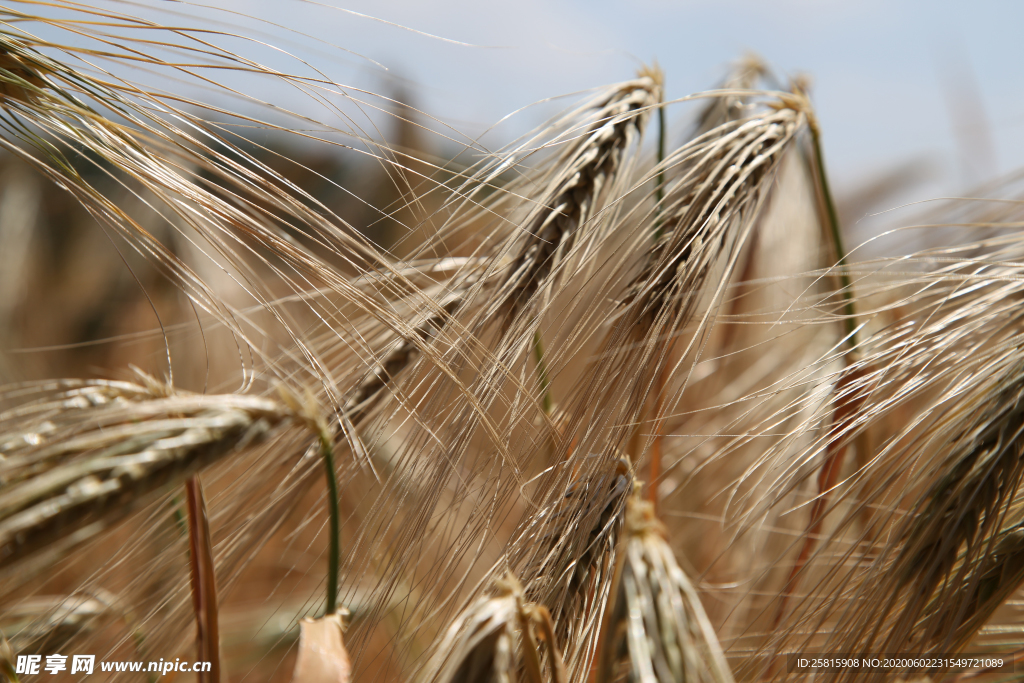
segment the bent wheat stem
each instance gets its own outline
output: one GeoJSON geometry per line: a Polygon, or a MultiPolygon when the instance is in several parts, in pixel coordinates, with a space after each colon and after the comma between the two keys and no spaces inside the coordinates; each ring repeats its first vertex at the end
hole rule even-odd
{"type": "Polygon", "coordinates": [[[825,167],[820,129],[815,116],[808,116],[808,124],[813,154],[813,168],[825,212],[826,223],[836,254],[836,262],[844,305],[844,322],[849,350],[854,351],[858,345],[858,328],[853,288],[847,268],[847,259],[841,225],[825,167]]]}
{"type": "MultiPolygon", "coordinates": [[[[325,617],[337,614],[338,582],[341,561],[340,536],[340,505],[332,434],[322,409],[313,393],[307,389],[304,401],[282,384],[277,390],[284,402],[290,407],[297,418],[303,421],[316,436],[322,461],[324,465],[329,523],[328,566],[325,617]]],[[[342,423],[342,430],[346,438],[354,440],[356,435],[350,433],[342,423]]],[[[343,415],[343,420],[348,418],[343,415]]]]}
{"type": "Polygon", "coordinates": [[[328,565],[326,615],[336,614],[337,610],[338,578],[340,567],[340,517],[339,498],[333,448],[330,437],[322,430],[318,435],[321,454],[324,464],[328,495],[328,504],[330,524],[329,560],[328,565]]]}

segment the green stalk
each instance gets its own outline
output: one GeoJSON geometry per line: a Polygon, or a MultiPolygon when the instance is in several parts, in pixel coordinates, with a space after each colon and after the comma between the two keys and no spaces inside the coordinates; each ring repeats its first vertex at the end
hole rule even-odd
{"type": "Polygon", "coordinates": [[[550,392],[550,381],[546,365],[542,341],[539,331],[535,331],[533,339],[533,348],[535,356],[537,368],[537,372],[542,392],[542,407],[546,415],[550,415],[552,407],[552,402],[550,392]]]}
{"type": "MultiPolygon", "coordinates": [[[[655,232],[654,236],[656,240],[660,238],[662,234],[663,221],[661,216],[662,210],[662,202],[664,198],[664,192],[665,176],[664,169],[660,168],[659,172],[656,179],[656,187],[655,232]]],[[[659,129],[657,155],[657,162],[660,167],[665,158],[666,140],[666,120],[664,106],[658,107],[658,121],[659,129]]]]}
{"type": "MultiPolygon", "coordinates": [[[[659,129],[657,155],[657,162],[660,169],[656,179],[656,193],[655,228],[654,237],[656,243],[663,234],[662,204],[665,194],[664,190],[665,178],[664,169],[661,165],[665,158],[667,127],[664,106],[660,106],[658,110],[658,119],[659,129]]],[[[658,482],[661,476],[661,422],[655,421],[655,436],[651,449],[648,478],[648,497],[656,509],[658,504],[657,491],[658,482]]],[[[662,409],[663,391],[665,384],[666,364],[659,368],[657,375],[657,390],[655,414],[660,414],[662,409]]],[[[665,355],[671,353],[671,341],[665,355]]]]}
{"type": "Polygon", "coordinates": [[[825,169],[819,129],[816,122],[812,121],[809,126],[811,134],[815,171],[826,213],[828,226],[840,268],[838,277],[841,285],[844,301],[845,324],[848,345],[853,352],[857,346],[857,322],[851,281],[846,270],[846,254],[843,244],[841,227],[825,169]]]}
{"type": "Polygon", "coordinates": [[[329,564],[327,586],[327,602],[325,615],[335,614],[337,610],[338,578],[340,567],[340,513],[338,488],[335,471],[334,455],[331,441],[326,432],[321,430],[318,435],[321,453],[324,462],[327,485],[330,525],[329,564]]]}

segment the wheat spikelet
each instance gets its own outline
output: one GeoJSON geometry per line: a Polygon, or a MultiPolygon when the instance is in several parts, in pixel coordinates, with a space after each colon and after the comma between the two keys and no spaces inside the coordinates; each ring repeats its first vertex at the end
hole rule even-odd
{"type": "MultiPolygon", "coordinates": [[[[482,220],[481,215],[498,218],[497,225],[479,251],[481,259],[453,279],[445,294],[454,310],[461,310],[465,329],[459,336],[470,334],[485,338],[495,319],[502,320],[495,338],[482,352],[483,361],[470,361],[478,370],[472,391],[481,396],[481,406],[490,407],[507,382],[522,385],[525,378],[513,376],[525,351],[541,347],[539,327],[554,298],[590,262],[586,255],[600,247],[622,199],[621,194],[638,156],[639,141],[651,109],[660,102],[660,85],[656,78],[645,75],[635,80],[605,88],[530,139],[499,156],[498,168],[514,168],[523,176],[481,203],[455,212],[448,227],[436,239],[450,239],[448,233],[482,220]],[[521,159],[547,147],[563,148],[534,169],[521,167],[521,159]]],[[[466,180],[484,186],[492,184],[496,168],[484,165],[466,180]]],[[[511,425],[522,419],[516,412],[529,409],[516,405],[507,419],[511,425]]],[[[465,419],[474,422],[478,417],[466,414],[465,419]]]]}
{"type": "MultiPolygon", "coordinates": [[[[288,411],[271,400],[247,396],[154,395],[147,387],[105,383],[71,389],[0,415],[0,420],[17,435],[13,442],[8,440],[0,470],[5,489],[0,514],[0,557],[6,569],[68,536],[95,523],[110,524],[128,515],[155,492],[182,482],[199,469],[213,463],[255,439],[288,416],[288,411]]],[[[5,398],[22,388],[5,391],[5,398]]]]}
{"type": "MultiPolygon", "coordinates": [[[[998,529],[1004,510],[1015,498],[1024,472],[1020,468],[1024,446],[1021,442],[1024,412],[1022,389],[1012,384],[993,398],[990,409],[982,411],[982,419],[964,427],[965,436],[944,466],[946,474],[925,493],[918,512],[898,540],[902,545],[892,569],[902,587],[909,586],[914,595],[904,608],[904,619],[911,619],[916,613],[925,611],[919,600],[933,598],[939,604],[955,602],[952,596],[934,595],[940,584],[948,582],[955,570],[958,556],[966,550],[968,561],[975,550],[982,547],[990,562],[1015,564],[1013,547],[1020,543],[1015,527],[1001,533],[998,529]]],[[[926,641],[956,633],[960,629],[915,627],[915,639],[926,641]]],[[[972,590],[990,595],[994,588],[989,586],[972,590]]],[[[990,573],[984,568],[970,568],[985,575],[990,573]]],[[[979,581],[990,584],[995,577],[988,577],[979,581]]],[[[977,606],[964,614],[973,617],[977,606]]],[[[1020,572],[1014,569],[1009,579],[1020,572]]],[[[954,579],[960,586],[964,581],[954,579]]]]}
{"type": "Polygon", "coordinates": [[[558,642],[564,643],[567,670],[571,679],[582,675],[594,656],[601,614],[608,596],[616,539],[619,533],[626,498],[631,488],[630,467],[626,461],[603,462],[597,455],[574,460],[579,471],[561,497],[550,501],[542,512],[532,517],[509,543],[509,556],[492,571],[499,572],[503,564],[522,576],[527,597],[550,610],[558,642]]]}
{"type": "Polygon", "coordinates": [[[481,597],[465,609],[450,626],[440,645],[426,680],[448,683],[480,681],[496,683],[514,681],[524,670],[531,683],[568,683],[548,611],[525,600],[523,588],[512,574],[495,581],[496,596],[481,597]],[[549,663],[549,678],[544,677],[541,664],[545,658],[549,663]],[[539,633],[548,646],[542,651],[537,639],[539,633]]]}
{"type": "Polygon", "coordinates": [[[615,577],[602,632],[600,659],[597,663],[597,683],[627,679],[648,683],[663,682],[706,681],[710,683],[732,683],[733,679],[713,628],[705,613],[699,597],[690,580],[676,562],[674,554],[664,539],[665,528],[654,516],[653,505],[633,497],[627,504],[625,528],[617,554],[615,577]]]}
{"type": "Polygon", "coordinates": [[[660,82],[649,76],[622,85],[596,106],[592,116],[596,121],[558,158],[559,174],[551,183],[538,201],[537,207],[521,227],[525,235],[522,239],[516,237],[517,249],[503,287],[510,290],[498,296],[508,302],[507,318],[514,318],[543,286],[548,277],[571,252],[581,231],[594,229],[593,223],[607,199],[608,188],[622,165],[622,156],[643,129],[649,112],[660,100],[660,82]]]}
{"type": "MultiPolygon", "coordinates": [[[[868,284],[858,296],[870,310],[859,358],[832,377],[841,390],[826,404],[828,412],[848,401],[855,407],[848,419],[837,422],[820,409],[813,410],[804,433],[820,432],[809,448],[786,454],[769,500],[780,500],[808,476],[807,465],[866,431],[878,446],[865,461],[846,465],[830,492],[819,548],[802,570],[804,590],[791,596],[797,607],[774,637],[770,654],[809,648],[849,652],[955,652],[990,641],[977,631],[1020,585],[1015,529],[1019,521],[1018,408],[1020,316],[1016,309],[1019,242],[1008,232],[977,243],[921,251],[901,263],[896,273],[886,274],[893,262],[864,263],[846,270],[868,284]]],[[[1014,213],[975,202],[972,210],[960,204],[950,207],[970,224],[1012,225],[1014,213]]],[[[825,496],[816,492],[806,505],[812,508],[825,496]]],[[[848,672],[835,675],[837,680],[854,680],[848,672]]],[[[944,210],[936,222],[951,216],[944,210]]]]}
{"type": "MultiPolygon", "coordinates": [[[[34,429],[18,430],[2,464],[15,485],[4,489],[4,530],[16,543],[4,571],[19,577],[7,590],[30,577],[17,574],[38,553],[47,564],[141,509],[149,511],[150,523],[179,506],[169,495],[159,495],[193,476],[199,469],[218,465],[246,473],[266,448],[286,459],[275,467],[286,475],[268,490],[267,461],[234,484],[243,495],[207,518],[204,510],[189,513],[189,521],[201,525],[200,533],[190,533],[188,540],[204,544],[187,551],[184,535],[162,540],[164,561],[173,563],[185,555],[193,558],[194,581],[190,592],[187,574],[168,582],[165,593],[151,594],[156,569],[150,568],[119,587],[125,604],[143,607],[138,617],[123,617],[122,643],[141,642],[140,633],[147,632],[145,652],[179,651],[188,639],[186,627],[194,612],[200,620],[199,641],[206,660],[216,662],[218,595],[230,591],[244,568],[315,481],[320,469],[301,457],[313,427],[321,439],[328,428],[319,412],[283,391],[284,402],[243,395],[200,396],[176,390],[143,376],[144,384],[64,381],[35,388],[15,387],[3,397],[44,394],[39,400],[22,405],[3,415],[16,425],[28,422],[34,429]],[[250,503],[256,496],[267,498],[257,514],[239,515],[238,506],[250,503]],[[214,552],[210,526],[223,533],[214,552]],[[283,428],[290,424],[303,426],[299,430],[283,428]],[[225,516],[235,520],[225,529],[225,516]],[[241,467],[230,464],[234,454],[241,467]]],[[[123,547],[82,586],[81,593],[97,590],[120,563],[145,562],[149,538],[165,531],[156,523],[123,547]]],[[[19,634],[19,642],[26,646],[53,635],[58,644],[89,647],[99,635],[89,625],[76,627],[75,620],[63,615],[58,624],[34,636],[32,627],[19,634]]],[[[37,621],[52,622],[57,616],[52,608],[37,621]]],[[[202,503],[189,494],[189,503],[202,503]]]]}
{"type": "Polygon", "coordinates": [[[661,236],[650,251],[640,274],[636,278],[623,305],[636,308],[640,315],[653,322],[670,304],[688,313],[696,304],[695,296],[719,255],[730,248],[730,238],[741,242],[753,223],[750,214],[755,213],[777,166],[801,126],[802,113],[788,108],[780,108],[776,112],[731,125],[725,124],[708,136],[682,148],[666,160],[666,166],[681,166],[681,177],[668,187],[666,201],[666,216],[661,236]],[[736,237],[729,234],[737,225],[740,231],[736,237]]]}

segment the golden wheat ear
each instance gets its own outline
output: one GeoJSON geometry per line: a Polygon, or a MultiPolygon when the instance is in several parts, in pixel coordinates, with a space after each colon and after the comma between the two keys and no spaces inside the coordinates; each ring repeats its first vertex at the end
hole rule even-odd
{"type": "Polygon", "coordinates": [[[525,520],[508,545],[508,557],[492,569],[491,576],[500,576],[506,565],[523,577],[526,597],[549,610],[553,622],[554,636],[564,649],[565,665],[569,678],[574,680],[584,675],[594,656],[600,620],[608,594],[613,567],[615,540],[620,532],[625,500],[632,488],[631,466],[624,460],[605,461],[601,456],[576,456],[565,464],[565,470],[577,470],[572,478],[557,496],[553,487],[566,480],[557,474],[541,511],[525,520]]]}
{"type": "MultiPolygon", "coordinates": [[[[852,598],[843,609],[829,606],[810,618],[839,617],[826,647],[843,647],[855,651],[925,653],[963,652],[997,611],[1024,584],[1024,535],[1021,531],[1020,495],[1024,472],[1021,462],[1021,391],[1018,381],[984,398],[974,392],[966,401],[979,401],[964,414],[953,405],[936,409],[953,415],[930,416],[931,433],[949,435],[951,444],[936,444],[933,436],[923,435],[918,442],[883,451],[878,458],[876,480],[860,487],[860,495],[867,501],[893,500],[893,509],[907,509],[905,516],[880,515],[862,537],[875,546],[863,556],[846,551],[852,570],[840,583],[823,582],[818,586],[852,598]],[[916,471],[923,482],[909,481],[892,470],[896,462],[917,463],[916,471]],[[898,481],[902,491],[889,490],[898,481]]],[[[850,533],[855,516],[849,513],[827,541],[836,548],[840,537],[850,533]]],[[[924,670],[910,666],[910,673],[924,670]]]]}
{"type": "MultiPolygon", "coordinates": [[[[43,396],[0,415],[6,437],[0,475],[5,485],[0,507],[0,565],[6,570],[84,529],[99,530],[119,521],[161,492],[182,483],[195,472],[248,445],[289,416],[289,409],[269,399],[239,395],[154,394],[149,387],[127,383],[66,381],[35,386],[43,396]]],[[[4,399],[26,394],[26,387],[13,387],[4,392],[4,399]]]]}
{"type": "Polygon", "coordinates": [[[424,679],[435,683],[508,683],[517,680],[524,672],[529,683],[569,683],[556,640],[550,616],[545,608],[526,601],[523,587],[513,575],[507,574],[494,582],[494,595],[480,598],[464,610],[452,623],[437,649],[431,671],[424,679]],[[546,677],[541,663],[546,659],[549,665],[546,677]]]}
{"type": "Polygon", "coordinates": [[[776,111],[734,123],[726,123],[676,151],[666,159],[665,165],[679,174],[666,190],[664,221],[647,252],[642,271],[635,279],[622,305],[636,310],[639,317],[649,324],[636,327],[645,331],[661,317],[684,321],[696,305],[703,284],[723,254],[731,258],[753,228],[754,220],[783,157],[806,122],[803,111],[781,106],[776,111]]]}
{"type": "Polygon", "coordinates": [[[506,318],[510,321],[529,305],[535,294],[544,287],[549,277],[570,254],[581,232],[595,229],[595,221],[623,164],[623,156],[642,131],[650,112],[661,100],[661,84],[653,78],[646,76],[638,80],[621,85],[595,108],[591,118],[596,119],[558,160],[558,174],[548,180],[548,186],[537,202],[537,207],[522,225],[523,237],[515,236],[516,254],[500,289],[499,298],[504,304],[506,318]]]}
{"type": "Polygon", "coordinates": [[[900,649],[915,645],[960,650],[1000,604],[1024,582],[1024,537],[1011,515],[1024,481],[1024,387],[1019,380],[1011,383],[960,424],[961,437],[943,466],[943,475],[926,490],[898,536],[899,551],[894,559],[878,603],[882,615],[898,614],[884,643],[900,649]]]}
{"type": "Polygon", "coordinates": [[[610,683],[625,678],[643,683],[683,683],[689,681],[705,681],[709,683],[733,683],[733,678],[713,627],[706,614],[693,584],[676,562],[674,554],[665,539],[665,528],[655,517],[653,504],[634,497],[627,502],[625,528],[619,543],[613,586],[602,628],[601,643],[596,666],[596,683],[610,683]]]}
{"type": "MultiPolygon", "coordinates": [[[[779,503],[801,483],[812,485],[794,509],[828,516],[793,544],[802,575],[799,589],[790,583],[792,611],[780,627],[767,633],[781,651],[933,653],[1006,650],[1020,640],[1005,627],[1021,584],[1019,535],[1021,483],[1021,386],[1019,286],[1020,233],[1009,227],[1019,222],[1019,207],[1011,212],[977,201],[957,202],[922,221],[922,225],[985,225],[996,237],[975,243],[921,250],[903,259],[892,274],[893,261],[862,262],[846,267],[858,283],[858,298],[867,311],[859,358],[828,378],[824,387],[833,399],[814,408],[805,400],[803,436],[815,435],[810,445],[779,456],[780,475],[765,500],[779,503]],[[866,432],[878,446],[865,461],[837,465],[833,486],[814,486],[809,475],[836,447],[866,432]],[[848,419],[834,419],[845,403],[851,408],[848,419]],[[803,558],[809,539],[820,549],[803,558]]],[[[837,345],[826,362],[846,365],[847,352],[837,345]]],[[[836,678],[854,680],[852,672],[836,678]]]]}
{"type": "MultiPolygon", "coordinates": [[[[545,414],[552,409],[541,328],[553,301],[591,274],[596,253],[606,239],[641,156],[642,137],[648,118],[661,101],[661,84],[655,76],[643,74],[637,79],[606,87],[539,131],[535,136],[500,155],[499,168],[508,167],[520,175],[489,197],[455,214],[453,226],[494,224],[480,250],[487,260],[466,289],[466,327],[480,338],[495,330],[497,335],[487,352],[491,355],[477,377],[478,390],[486,395],[495,393],[509,380],[516,381],[510,370],[519,364],[523,355],[533,350],[538,366],[545,414]],[[525,159],[547,152],[534,168],[526,165],[525,159]]],[[[493,166],[484,166],[473,177],[481,186],[492,183],[493,166]]]]}

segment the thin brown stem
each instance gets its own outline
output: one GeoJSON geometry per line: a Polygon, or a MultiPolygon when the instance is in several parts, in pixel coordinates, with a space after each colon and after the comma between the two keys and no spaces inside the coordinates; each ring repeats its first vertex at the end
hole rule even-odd
{"type": "MultiPolygon", "coordinates": [[[[857,369],[842,374],[833,391],[836,402],[832,417],[832,433],[834,440],[826,446],[825,457],[817,479],[817,495],[811,508],[809,520],[797,558],[787,578],[773,622],[773,630],[778,628],[785,614],[790,598],[796,592],[804,569],[816,544],[828,507],[832,490],[837,484],[850,442],[843,436],[852,418],[859,410],[868,394],[860,390],[853,396],[844,396],[850,384],[864,375],[864,369],[857,369]]],[[[830,237],[839,269],[837,274],[844,302],[844,328],[848,350],[844,356],[844,363],[848,371],[855,364],[858,344],[857,333],[858,324],[854,302],[852,284],[846,269],[847,264],[840,223],[825,169],[819,128],[814,117],[810,116],[811,145],[813,156],[806,159],[814,177],[821,219],[830,237]]],[[[863,433],[856,438],[857,450],[862,458],[869,447],[867,435],[863,433]]]]}
{"type": "Polygon", "coordinates": [[[198,476],[194,476],[186,481],[191,578],[193,603],[197,629],[197,661],[211,663],[210,671],[197,673],[199,683],[220,683],[220,667],[218,611],[212,542],[203,492],[198,476]]]}
{"type": "Polygon", "coordinates": [[[542,407],[545,414],[550,415],[552,408],[552,402],[550,390],[550,380],[546,364],[542,340],[539,331],[535,331],[533,337],[533,347],[536,363],[536,367],[542,395],[542,407]]]}

